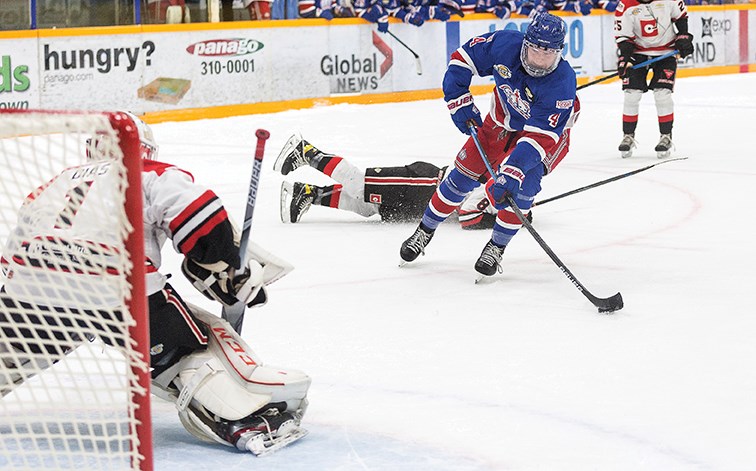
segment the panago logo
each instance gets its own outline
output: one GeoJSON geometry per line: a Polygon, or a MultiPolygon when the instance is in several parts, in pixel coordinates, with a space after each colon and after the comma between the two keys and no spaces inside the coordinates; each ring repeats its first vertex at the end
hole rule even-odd
{"type": "Polygon", "coordinates": [[[507,98],[507,102],[520,114],[525,118],[528,119],[530,118],[530,105],[524,100],[522,98],[518,89],[512,89],[509,85],[503,84],[498,87],[503,91],[507,98]]]}
{"type": "Polygon", "coordinates": [[[640,19],[641,33],[642,37],[653,37],[658,35],[658,28],[656,20],[646,20],[640,19]]]}
{"type": "Polygon", "coordinates": [[[216,39],[204,41],[192,44],[186,48],[187,52],[194,55],[215,57],[220,56],[240,56],[250,54],[258,51],[264,47],[263,43],[257,40],[240,38],[234,38],[230,39],[216,39]]]}

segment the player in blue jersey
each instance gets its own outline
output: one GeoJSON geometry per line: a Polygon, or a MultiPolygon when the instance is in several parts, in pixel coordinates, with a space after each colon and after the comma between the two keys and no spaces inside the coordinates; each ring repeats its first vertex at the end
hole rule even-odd
{"type": "MultiPolygon", "coordinates": [[[[566,154],[569,142],[569,129],[577,111],[575,74],[568,62],[561,57],[566,29],[565,21],[548,13],[542,13],[535,17],[524,34],[513,30],[500,30],[472,38],[453,53],[443,83],[445,98],[454,124],[465,134],[470,134],[470,126],[479,127],[478,136],[492,167],[499,172],[487,189],[491,201],[499,211],[492,235],[475,264],[476,271],[485,277],[497,273],[504,249],[521,226],[518,217],[505,202],[505,196],[511,195],[523,213],[527,213],[541,187],[541,178],[552,170],[566,154]],[[483,121],[468,89],[473,75],[494,77],[495,87],[491,110],[483,121]]],[[[471,191],[490,178],[472,137],[458,153],[454,166],[432,197],[414,234],[402,243],[400,255],[404,263],[414,261],[425,249],[436,229],[457,207],[471,191]]]]}

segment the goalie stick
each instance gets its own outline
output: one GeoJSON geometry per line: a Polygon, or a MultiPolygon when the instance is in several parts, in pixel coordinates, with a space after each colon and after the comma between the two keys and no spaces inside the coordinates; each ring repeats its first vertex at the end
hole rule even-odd
{"type": "MultiPolygon", "coordinates": [[[[655,57],[634,65],[630,68],[637,69],[646,66],[677,54],[679,53],[678,49],[659,56],[655,57]]],[[[577,87],[576,90],[580,90],[595,84],[600,83],[615,77],[619,75],[619,72],[615,72],[613,73],[593,81],[587,83],[577,87]]]]}
{"type": "MultiPolygon", "coordinates": [[[[622,297],[619,292],[608,298],[600,298],[595,296],[587,290],[583,284],[579,281],[540,236],[515,203],[511,195],[506,195],[506,201],[515,213],[523,226],[527,229],[536,241],[558,267],[578,290],[597,308],[599,313],[606,313],[616,311],[623,308],[624,305],[622,297]]],[[[485,165],[492,177],[496,175],[492,168],[487,156],[480,143],[474,123],[469,126],[471,135],[485,165]]]]}
{"type": "Polygon", "coordinates": [[[415,60],[416,69],[417,75],[422,75],[422,66],[419,55],[405,43],[389,30],[388,29],[388,34],[393,37],[396,41],[404,47],[414,56],[415,60]]]}
{"type": "MultiPolygon", "coordinates": [[[[270,133],[266,130],[262,129],[258,129],[255,133],[257,141],[252,172],[250,180],[240,241],[239,251],[241,259],[241,267],[245,266],[247,262],[247,247],[249,243],[252,219],[254,211],[262,164],[266,140],[270,137],[270,133]]],[[[237,333],[241,334],[246,305],[241,301],[230,307],[224,307],[222,311],[222,318],[228,321],[237,333]]]]}
{"type": "Polygon", "coordinates": [[[534,202],[530,208],[541,205],[556,200],[590,189],[642,172],[656,166],[669,162],[680,160],[686,160],[688,157],[681,157],[677,158],[669,159],[653,164],[619,175],[582,187],[539,201],[534,202]]]}

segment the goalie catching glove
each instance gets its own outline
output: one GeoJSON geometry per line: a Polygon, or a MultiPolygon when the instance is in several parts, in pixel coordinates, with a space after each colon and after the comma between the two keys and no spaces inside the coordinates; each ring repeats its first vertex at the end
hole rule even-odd
{"type": "Polygon", "coordinates": [[[217,301],[227,307],[231,307],[238,302],[244,302],[249,308],[267,303],[267,295],[264,284],[263,267],[259,262],[253,259],[249,260],[243,270],[238,270],[221,261],[214,264],[199,264],[187,256],[182,264],[182,271],[195,288],[209,299],[217,301]]]}

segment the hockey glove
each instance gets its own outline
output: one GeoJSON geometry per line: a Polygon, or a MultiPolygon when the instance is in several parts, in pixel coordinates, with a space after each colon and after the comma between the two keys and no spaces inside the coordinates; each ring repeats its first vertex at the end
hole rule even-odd
{"type": "Polygon", "coordinates": [[[632,59],[632,55],[635,49],[632,43],[628,41],[624,41],[618,44],[619,52],[617,71],[620,78],[625,78],[628,72],[633,66],[632,59]]]}
{"type": "Polygon", "coordinates": [[[501,172],[497,175],[495,181],[490,179],[486,186],[486,193],[491,204],[498,210],[502,210],[509,206],[505,199],[506,196],[515,196],[519,193],[520,187],[524,178],[524,173],[517,167],[506,165],[501,168],[501,172]]]}
{"type": "Polygon", "coordinates": [[[451,114],[452,119],[454,123],[463,134],[470,134],[470,125],[474,123],[476,127],[482,126],[482,121],[480,113],[474,103],[472,95],[469,92],[459,97],[451,100],[447,102],[447,106],[451,114]]]}
{"type": "Polygon", "coordinates": [[[252,259],[248,261],[247,265],[241,273],[237,273],[237,270],[222,262],[214,264],[200,264],[187,257],[182,264],[182,271],[195,288],[209,299],[217,301],[227,307],[231,307],[241,300],[249,307],[265,304],[267,300],[267,295],[264,286],[263,269],[259,262],[252,259]]]}
{"type": "Polygon", "coordinates": [[[694,47],[692,42],[693,38],[692,34],[688,33],[678,35],[675,41],[675,46],[679,53],[681,58],[684,58],[690,55],[694,52],[694,47]]]}

